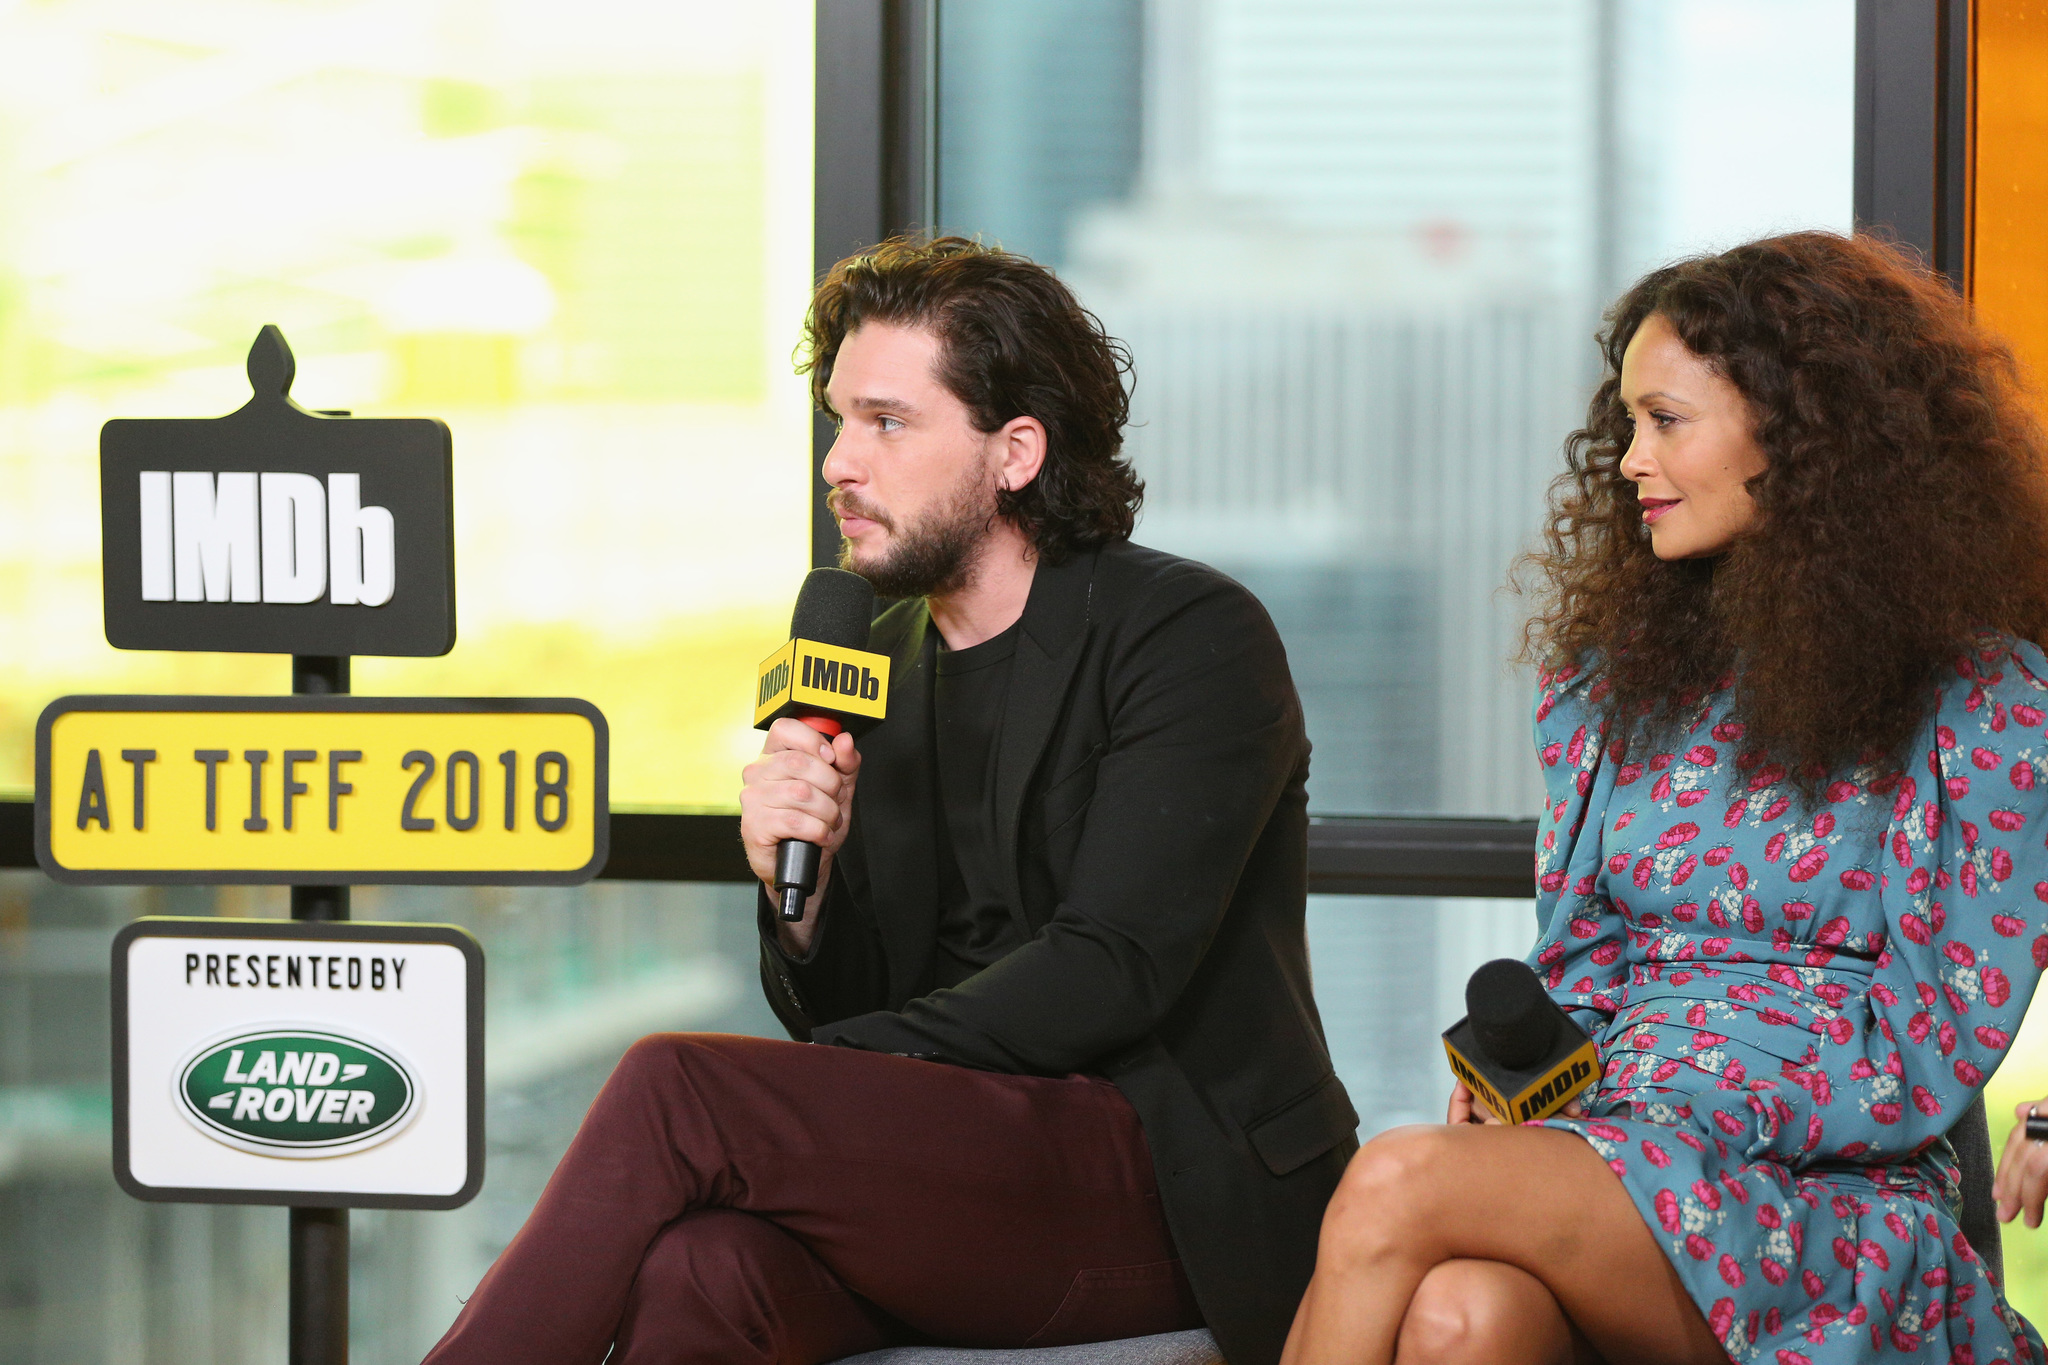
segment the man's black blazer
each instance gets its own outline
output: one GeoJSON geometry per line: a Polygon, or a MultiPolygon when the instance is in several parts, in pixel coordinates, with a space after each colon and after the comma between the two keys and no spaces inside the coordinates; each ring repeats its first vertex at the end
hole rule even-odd
{"type": "Polygon", "coordinates": [[[893,656],[887,721],[866,737],[848,839],[838,857],[809,957],[797,962],[777,947],[765,895],[761,899],[764,989],[792,1037],[1029,1075],[1100,1074],[1115,1083],[1141,1116],[1172,1234],[1206,1319],[1231,1365],[1274,1363],[1313,1267],[1320,1216],[1355,1145],[1356,1115],[1331,1065],[1312,995],[1305,936],[1307,738],[1281,641],[1264,610],[1242,586],[1205,566],[1121,541],[1036,570],[1013,659],[996,765],[999,861],[1029,942],[953,989],[930,990],[938,908],[931,705],[935,634],[923,601],[898,603],[877,619],[870,648],[893,656]]]}

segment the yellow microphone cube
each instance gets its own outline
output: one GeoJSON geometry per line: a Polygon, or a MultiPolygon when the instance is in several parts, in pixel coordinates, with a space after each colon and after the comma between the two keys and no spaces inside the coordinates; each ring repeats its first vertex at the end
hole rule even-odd
{"type": "Polygon", "coordinates": [[[1492,1061],[1476,1043],[1468,1019],[1461,1019],[1441,1035],[1451,1068],[1483,1105],[1505,1123],[1518,1124],[1550,1117],[1583,1091],[1599,1072],[1598,1052],[1595,1043],[1573,1027],[1533,1069],[1514,1072],[1492,1061]]]}
{"type": "Polygon", "coordinates": [[[800,639],[793,639],[762,661],[757,670],[757,696],[754,717],[755,728],[766,729],[783,716],[819,715],[833,717],[857,737],[885,718],[889,683],[890,657],[883,654],[800,639]]]}

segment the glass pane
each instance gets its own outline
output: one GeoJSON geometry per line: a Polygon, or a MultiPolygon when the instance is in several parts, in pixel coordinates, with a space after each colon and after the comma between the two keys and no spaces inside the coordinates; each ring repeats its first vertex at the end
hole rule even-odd
{"type": "Polygon", "coordinates": [[[1140,541],[1216,563],[1259,593],[1287,639],[1317,755],[1309,792],[1316,811],[1526,815],[1538,800],[1528,733],[1529,676],[1511,665],[1527,603],[1500,590],[1513,559],[1533,542],[1563,437],[1580,419],[1598,361],[1590,340],[1604,302],[1648,265],[1785,227],[1850,225],[1853,13],[1852,0],[1442,0],[941,0],[939,221],[949,230],[980,234],[1055,265],[1134,354],[1136,383],[1129,449],[1149,487],[1140,541]]]}
{"type": "Polygon", "coordinates": [[[96,441],[109,416],[216,416],[248,399],[241,361],[261,324],[279,323],[300,359],[294,393],[305,407],[445,418],[454,431],[460,643],[446,659],[360,661],[357,690],[380,693],[581,695],[602,706],[613,726],[612,790],[617,803],[729,806],[739,756],[758,747],[746,727],[751,666],[772,647],[808,558],[810,404],[789,362],[810,278],[812,5],[795,0],[738,6],[706,0],[598,0],[566,6],[511,0],[428,0],[401,6],[105,3],[0,6],[0,485],[0,791],[31,788],[31,726],[43,703],[63,692],[286,692],[281,658],[115,652],[101,638],[96,441]]]}
{"type": "MultiPolygon", "coordinates": [[[[27,1365],[146,1359],[170,1365],[271,1365],[285,1358],[285,1210],[137,1202],[111,1179],[107,969],[113,933],[144,912],[281,919],[288,911],[282,888],[85,889],[59,886],[33,873],[0,873],[0,1284],[0,1360],[27,1365]]],[[[360,1365],[401,1365],[421,1359],[527,1214],[594,1096],[629,1043],[648,1033],[686,1028],[785,1037],[760,995],[750,887],[601,882],[582,889],[356,888],[356,918],[460,923],[478,936],[487,954],[487,1179],[477,1199],[455,1212],[352,1212],[352,1358],[360,1365]]]]}
{"type": "Polygon", "coordinates": [[[1535,940],[1534,900],[1310,896],[1308,926],[1316,996],[1334,1064],[1360,1116],[1360,1141],[1389,1128],[1412,1123],[1442,1123],[1452,1081],[1440,1034],[1465,1015],[1465,986],[1475,968],[1495,958],[1525,956],[1535,940]]]}

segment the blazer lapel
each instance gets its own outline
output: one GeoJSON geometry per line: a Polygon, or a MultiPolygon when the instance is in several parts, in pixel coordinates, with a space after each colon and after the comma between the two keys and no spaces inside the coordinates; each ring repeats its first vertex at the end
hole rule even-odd
{"type": "Polygon", "coordinates": [[[886,719],[861,740],[863,763],[855,798],[866,857],[874,913],[889,966],[889,994],[897,1006],[917,991],[929,960],[937,919],[935,812],[931,750],[932,648],[934,637],[924,602],[905,603],[900,638],[875,640],[870,647],[891,656],[891,680],[886,719]]]}
{"type": "Polygon", "coordinates": [[[1000,732],[996,778],[998,853],[1008,907],[1027,934],[1037,928],[1025,921],[1019,866],[1018,843],[1025,795],[1059,719],[1089,630],[1089,600],[1097,553],[1090,550],[1058,565],[1039,563],[1021,622],[1000,732]]]}

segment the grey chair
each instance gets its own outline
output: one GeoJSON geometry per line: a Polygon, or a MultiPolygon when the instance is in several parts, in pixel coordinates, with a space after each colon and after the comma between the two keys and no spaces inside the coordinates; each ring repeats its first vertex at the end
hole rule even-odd
{"type": "Polygon", "coordinates": [[[894,1347],[844,1359],[839,1365],[1226,1365],[1208,1331],[1200,1329],[1110,1342],[1053,1348],[980,1350],[945,1347],[894,1347]]]}

